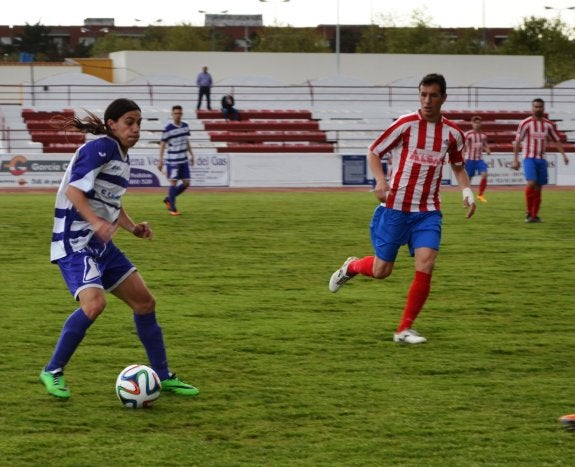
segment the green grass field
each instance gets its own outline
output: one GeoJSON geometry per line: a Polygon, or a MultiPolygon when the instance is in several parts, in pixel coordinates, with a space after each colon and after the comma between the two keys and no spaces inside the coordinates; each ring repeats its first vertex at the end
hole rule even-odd
{"type": "Polygon", "coordinates": [[[139,268],[156,297],[172,370],[201,389],[199,398],[185,399],[166,393],[148,410],[123,409],[114,392],[115,377],[130,363],[147,363],[127,307],[109,294],[108,308],[89,333],[65,371],[73,398],[63,402],[49,396],[38,381],[38,373],[49,358],[63,322],[76,305],[66,289],[56,266],[48,263],[54,194],[0,194],[0,224],[2,279],[0,366],[4,384],[0,415],[0,466],[65,466],[156,465],[187,466],[422,466],[575,465],[575,434],[562,429],[556,418],[575,411],[575,330],[573,284],[575,273],[575,191],[544,191],[541,224],[525,224],[523,191],[492,191],[473,219],[465,220],[459,192],[444,192],[444,234],[429,300],[415,326],[429,341],[413,348],[391,342],[413,274],[413,261],[403,249],[393,275],[381,282],[358,276],[335,295],[326,290],[329,277],[347,256],[371,254],[368,226],[376,200],[368,190],[328,192],[187,192],[178,204],[183,216],[169,217],[161,201],[164,193],[129,193],[124,204],[134,219],[150,221],[156,237],[149,243],[122,232],[115,239],[139,268]]]}

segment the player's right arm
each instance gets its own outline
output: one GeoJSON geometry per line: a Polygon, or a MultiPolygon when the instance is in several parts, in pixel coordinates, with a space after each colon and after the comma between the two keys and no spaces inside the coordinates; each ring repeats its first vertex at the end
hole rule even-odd
{"type": "Polygon", "coordinates": [[[380,202],[385,202],[389,189],[389,185],[386,179],[383,169],[380,157],[374,153],[370,149],[367,156],[369,167],[373,175],[376,182],[374,189],[374,193],[380,202]]]}
{"type": "Polygon", "coordinates": [[[83,219],[91,224],[95,234],[104,242],[110,241],[116,229],[115,225],[100,217],[93,211],[83,191],[73,185],[69,185],[66,189],[66,195],[83,219]]]}
{"type": "Polygon", "coordinates": [[[163,141],[161,141],[160,144],[160,151],[158,165],[159,170],[162,170],[163,166],[164,154],[166,143],[163,141]]]}
{"type": "Polygon", "coordinates": [[[514,170],[519,170],[520,166],[518,155],[519,151],[521,147],[521,143],[525,136],[523,129],[523,122],[521,122],[517,130],[515,139],[513,145],[513,153],[514,159],[511,167],[514,170]]]}

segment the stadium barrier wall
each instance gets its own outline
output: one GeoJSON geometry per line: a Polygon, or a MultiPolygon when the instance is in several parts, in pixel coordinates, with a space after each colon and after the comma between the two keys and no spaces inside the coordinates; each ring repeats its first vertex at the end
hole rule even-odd
{"type": "MultiPolygon", "coordinates": [[[[346,172],[345,159],[354,158],[353,176],[357,185],[370,185],[373,177],[365,163],[365,155],[353,154],[280,154],[276,153],[262,154],[230,154],[214,153],[196,155],[196,163],[192,170],[191,186],[197,187],[268,188],[340,187],[351,183],[345,183],[346,172]],[[360,166],[356,161],[363,161],[360,166]]],[[[55,188],[60,182],[70,160],[70,154],[5,154],[0,154],[0,188],[55,188]]],[[[166,176],[157,169],[157,155],[146,154],[131,155],[132,173],[130,185],[136,187],[168,187],[166,176]]],[[[490,186],[505,185],[524,185],[523,172],[510,169],[513,154],[497,154],[486,157],[489,167],[489,182],[490,186]]],[[[549,181],[550,185],[567,186],[575,186],[575,161],[566,167],[558,156],[551,153],[548,157],[549,163],[549,181]]],[[[442,176],[445,184],[457,184],[447,165],[442,176]]],[[[477,185],[480,179],[476,176],[473,180],[473,185],[477,185]]]]}

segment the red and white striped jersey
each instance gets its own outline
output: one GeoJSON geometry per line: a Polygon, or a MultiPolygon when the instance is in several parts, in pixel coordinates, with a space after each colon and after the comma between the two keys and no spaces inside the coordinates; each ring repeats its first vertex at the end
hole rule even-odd
{"type": "Polygon", "coordinates": [[[399,118],[370,145],[369,150],[381,158],[390,151],[392,155],[392,170],[390,178],[390,189],[386,201],[386,207],[407,212],[426,212],[440,209],[440,190],[443,164],[447,162],[459,165],[464,163],[463,155],[464,137],[463,133],[453,122],[443,117],[439,123],[430,123],[424,120],[418,111],[399,118]]]}
{"type": "Polygon", "coordinates": [[[487,143],[487,134],[473,130],[469,130],[464,134],[465,146],[466,160],[482,160],[483,156],[483,151],[487,143]]]}
{"type": "Polygon", "coordinates": [[[539,120],[531,116],[520,122],[516,133],[515,144],[517,145],[521,144],[522,148],[522,153],[524,158],[544,158],[547,139],[549,138],[556,142],[561,140],[554,122],[546,118],[539,120]]]}

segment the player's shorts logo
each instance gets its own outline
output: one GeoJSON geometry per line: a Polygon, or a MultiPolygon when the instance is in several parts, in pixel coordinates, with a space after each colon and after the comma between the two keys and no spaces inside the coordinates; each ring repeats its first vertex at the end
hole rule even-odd
{"type": "Polygon", "coordinates": [[[101,275],[100,271],[97,264],[92,257],[84,257],[85,262],[83,282],[89,282],[100,277],[101,275]]]}

